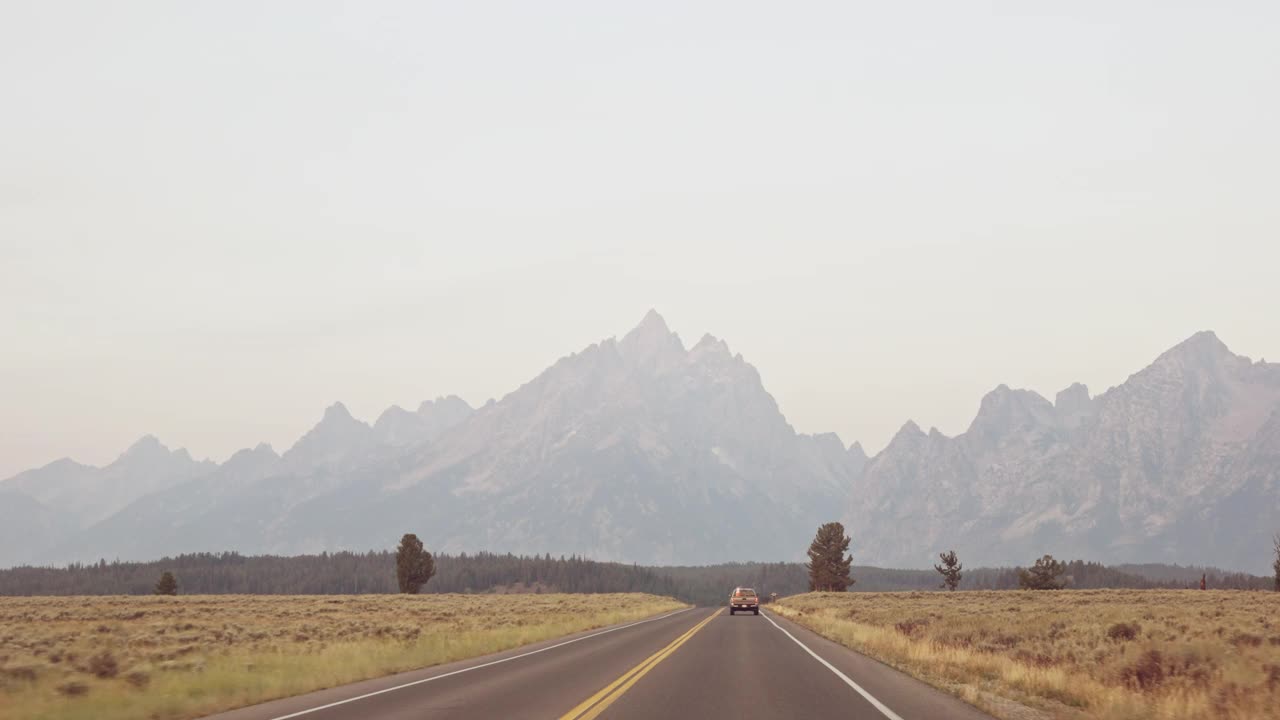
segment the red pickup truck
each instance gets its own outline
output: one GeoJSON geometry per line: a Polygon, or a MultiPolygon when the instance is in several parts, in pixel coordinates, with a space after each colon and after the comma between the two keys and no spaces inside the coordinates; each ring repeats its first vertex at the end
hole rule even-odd
{"type": "Polygon", "coordinates": [[[754,589],[750,588],[739,587],[734,589],[730,598],[729,607],[731,616],[739,611],[749,611],[756,615],[759,615],[759,599],[754,589]]]}

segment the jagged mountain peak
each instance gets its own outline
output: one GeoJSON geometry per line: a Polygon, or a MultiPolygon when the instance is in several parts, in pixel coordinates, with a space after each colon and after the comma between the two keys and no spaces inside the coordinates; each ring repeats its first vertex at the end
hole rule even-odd
{"type": "Polygon", "coordinates": [[[856,478],[861,475],[863,471],[870,459],[860,443],[856,441],[845,450],[845,461],[852,478],[856,478]]]}
{"type": "Polygon", "coordinates": [[[1047,399],[1035,392],[1023,389],[1012,389],[1006,385],[1002,384],[982,398],[978,412],[965,434],[968,441],[980,444],[994,444],[1011,435],[1053,427],[1057,421],[1055,408],[1047,399]]]}
{"type": "Polygon", "coordinates": [[[277,460],[280,457],[269,443],[263,442],[252,448],[244,448],[236,452],[225,462],[223,467],[277,460]]]}
{"type": "Polygon", "coordinates": [[[650,310],[637,327],[626,334],[618,344],[619,353],[636,365],[654,370],[664,370],[683,361],[685,354],[685,349],[678,335],[671,331],[661,316],[655,310],[650,310]]]}
{"type": "Polygon", "coordinates": [[[1005,422],[1030,416],[1047,423],[1052,422],[1053,406],[1047,399],[1033,391],[1022,389],[1013,389],[1002,383],[984,396],[980,404],[980,408],[971,428],[994,422],[1005,422]]]}
{"type": "MultiPolygon", "coordinates": [[[[182,464],[198,464],[185,447],[172,450],[161,442],[155,435],[147,434],[134,443],[108,467],[127,466],[133,467],[142,464],[176,461],[182,464]]],[[[207,464],[211,462],[206,460],[199,464],[207,464]]]]}
{"type": "Polygon", "coordinates": [[[319,423],[308,432],[299,442],[317,433],[328,436],[336,434],[348,434],[364,432],[370,430],[370,425],[354,417],[342,402],[336,402],[326,408],[319,423]]]}
{"type": "Polygon", "coordinates": [[[1122,384],[1095,399],[1102,413],[1110,413],[1113,406],[1139,396],[1169,411],[1182,421],[1194,423],[1239,411],[1231,429],[1223,428],[1227,435],[1238,439],[1258,428],[1265,408],[1280,390],[1280,367],[1252,362],[1249,358],[1236,355],[1211,331],[1201,331],[1160,355],[1153,363],[1132,375],[1122,384]]]}
{"type": "MultiPolygon", "coordinates": [[[[385,409],[375,422],[374,426],[378,427],[395,420],[413,414],[396,403],[385,409]]],[[[423,408],[428,407],[428,402],[423,402],[423,408]]]]}
{"type": "Polygon", "coordinates": [[[670,333],[670,331],[665,320],[654,308],[650,308],[637,326],[633,331],[645,329],[650,329],[654,332],[670,333]]]}
{"type": "Polygon", "coordinates": [[[1087,385],[1077,382],[1056,393],[1054,405],[1061,412],[1072,412],[1084,405],[1088,405],[1092,400],[1087,385]]]}
{"type": "Polygon", "coordinates": [[[622,338],[623,345],[635,342],[641,339],[651,340],[656,339],[664,339],[676,335],[670,329],[663,317],[651,308],[638,324],[622,338]]]}
{"type": "Polygon", "coordinates": [[[1189,346],[1200,346],[1210,348],[1215,348],[1223,352],[1230,352],[1226,345],[1216,334],[1213,330],[1202,330],[1195,333],[1182,343],[1174,347],[1189,346]]]}
{"type": "Polygon", "coordinates": [[[717,338],[710,333],[706,333],[702,337],[690,350],[690,355],[692,359],[703,355],[709,355],[713,354],[728,357],[732,357],[729,347],[726,341],[717,338]]]}
{"type": "Polygon", "coordinates": [[[133,443],[123,454],[122,457],[129,456],[134,456],[142,454],[165,453],[169,452],[168,448],[154,435],[150,434],[146,434],[133,443]]]}
{"type": "Polygon", "coordinates": [[[696,515],[705,527],[731,534],[740,521],[730,521],[725,506],[750,515],[762,526],[780,531],[794,521],[811,535],[802,507],[831,505],[852,479],[854,465],[837,435],[797,436],[751,367],[728,354],[726,344],[710,335],[687,353],[656,313],[617,342],[603,341],[569,355],[440,439],[420,447],[389,487],[394,492],[418,493],[437,486],[466,502],[483,502],[489,541],[585,550],[598,557],[674,557],[667,524],[696,515]],[[637,534],[636,529],[650,527],[656,534],[637,534]]]}
{"type": "Polygon", "coordinates": [[[13,487],[29,495],[48,507],[66,515],[69,523],[81,530],[109,516],[137,498],[165,489],[213,471],[217,465],[209,460],[196,462],[186,449],[171,450],[149,433],[140,438],[111,463],[102,468],[83,465],[70,460],[57,461],[37,470],[29,471],[13,478],[13,487]]]}
{"type": "Polygon", "coordinates": [[[338,420],[342,421],[355,420],[345,405],[345,404],[339,401],[334,403],[325,409],[323,419],[325,421],[333,421],[338,420]]]}
{"type": "Polygon", "coordinates": [[[472,406],[459,396],[450,393],[450,395],[438,397],[436,399],[424,401],[419,405],[417,412],[420,414],[426,414],[434,411],[465,412],[469,412],[475,410],[472,406]]]}
{"type": "Polygon", "coordinates": [[[1097,405],[1095,399],[1091,397],[1087,386],[1078,382],[1056,394],[1054,406],[1059,421],[1064,428],[1073,429],[1079,427],[1085,420],[1095,414],[1097,405]]]}
{"type": "Polygon", "coordinates": [[[1160,355],[1153,365],[1160,365],[1172,362],[1203,367],[1212,367],[1236,358],[1229,348],[1213,331],[1205,330],[1197,333],[1160,355]]]}
{"type": "Polygon", "coordinates": [[[354,417],[343,403],[336,402],[326,408],[320,421],[312,431],[327,429],[335,430],[339,429],[356,428],[368,429],[370,425],[354,417]]]}
{"type": "Polygon", "coordinates": [[[342,402],[337,402],[327,407],[320,422],[301,437],[283,456],[292,463],[305,466],[336,461],[365,449],[373,440],[374,431],[368,424],[354,418],[342,402]]]}
{"type": "Polygon", "coordinates": [[[890,441],[889,445],[891,446],[900,441],[904,441],[921,438],[926,436],[918,424],[913,420],[907,420],[904,424],[897,432],[890,441]]]}
{"type": "Polygon", "coordinates": [[[1015,389],[1002,383],[985,395],[981,405],[994,406],[1013,404],[1034,404],[1049,403],[1046,399],[1034,391],[1025,389],[1015,389]]]}
{"type": "Polygon", "coordinates": [[[394,446],[409,446],[432,440],[445,430],[459,423],[475,411],[471,406],[456,395],[450,395],[422,402],[416,412],[411,412],[398,405],[392,405],[380,415],[372,428],[379,442],[394,446]]]}

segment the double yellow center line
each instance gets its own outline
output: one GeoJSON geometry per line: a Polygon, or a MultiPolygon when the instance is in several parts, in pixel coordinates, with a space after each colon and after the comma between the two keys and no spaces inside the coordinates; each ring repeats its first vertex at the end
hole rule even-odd
{"type": "Polygon", "coordinates": [[[715,610],[709,616],[665,647],[625,673],[614,681],[561,717],[560,720],[591,720],[595,718],[626,692],[642,677],[661,661],[670,655],[717,616],[715,610]]]}

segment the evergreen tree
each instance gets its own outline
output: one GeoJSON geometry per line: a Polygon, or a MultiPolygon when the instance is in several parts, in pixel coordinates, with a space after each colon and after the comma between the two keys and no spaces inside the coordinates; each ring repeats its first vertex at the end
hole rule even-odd
{"type": "Polygon", "coordinates": [[[173,574],[169,571],[165,571],[155,586],[154,595],[177,595],[177,583],[173,574]]]}
{"type": "Polygon", "coordinates": [[[844,592],[855,582],[850,576],[852,556],[845,556],[851,539],[844,534],[843,525],[838,522],[831,522],[820,526],[810,547],[807,552],[809,559],[805,566],[809,574],[809,591],[827,591],[844,592]]]}
{"type": "Polygon", "coordinates": [[[1280,592],[1280,532],[1277,532],[1273,538],[1274,552],[1275,558],[1273,563],[1273,567],[1275,572],[1274,583],[1274,587],[1275,591],[1280,592]]]}
{"type": "Polygon", "coordinates": [[[396,553],[396,572],[400,593],[418,594],[422,588],[435,573],[435,566],[433,556],[425,550],[422,543],[415,534],[409,533],[403,536],[396,553]]]}
{"type": "Polygon", "coordinates": [[[1018,567],[1019,586],[1024,589],[1039,590],[1053,590],[1062,589],[1067,582],[1061,578],[1067,568],[1066,564],[1056,560],[1050,555],[1046,555],[1036,561],[1028,571],[1018,567]]]}
{"type": "Polygon", "coordinates": [[[941,565],[935,565],[935,570],[943,576],[943,587],[953,591],[956,590],[962,578],[962,573],[963,565],[959,562],[958,557],[954,550],[944,553],[940,553],[941,565]]]}

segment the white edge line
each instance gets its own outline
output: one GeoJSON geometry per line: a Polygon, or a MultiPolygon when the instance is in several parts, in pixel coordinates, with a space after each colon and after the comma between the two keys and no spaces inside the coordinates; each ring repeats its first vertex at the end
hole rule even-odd
{"type": "Polygon", "coordinates": [[[422,679],[311,708],[272,718],[269,720],[287,720],[379,695],[499,664],[519,659],[620,630],[663,619],[694,609],[689,607],[659,616],[604,630],[536,650],[422,679]]]}
{"type": "Polygon", "coordinates": [[[904,720],[899,716],[838,669],[815,652],[789,632],[776,623],[769,615],[765,613],[764,617],[776,628],[797,644],[809,654],[842,680],[890,720],[904,720]]]}

